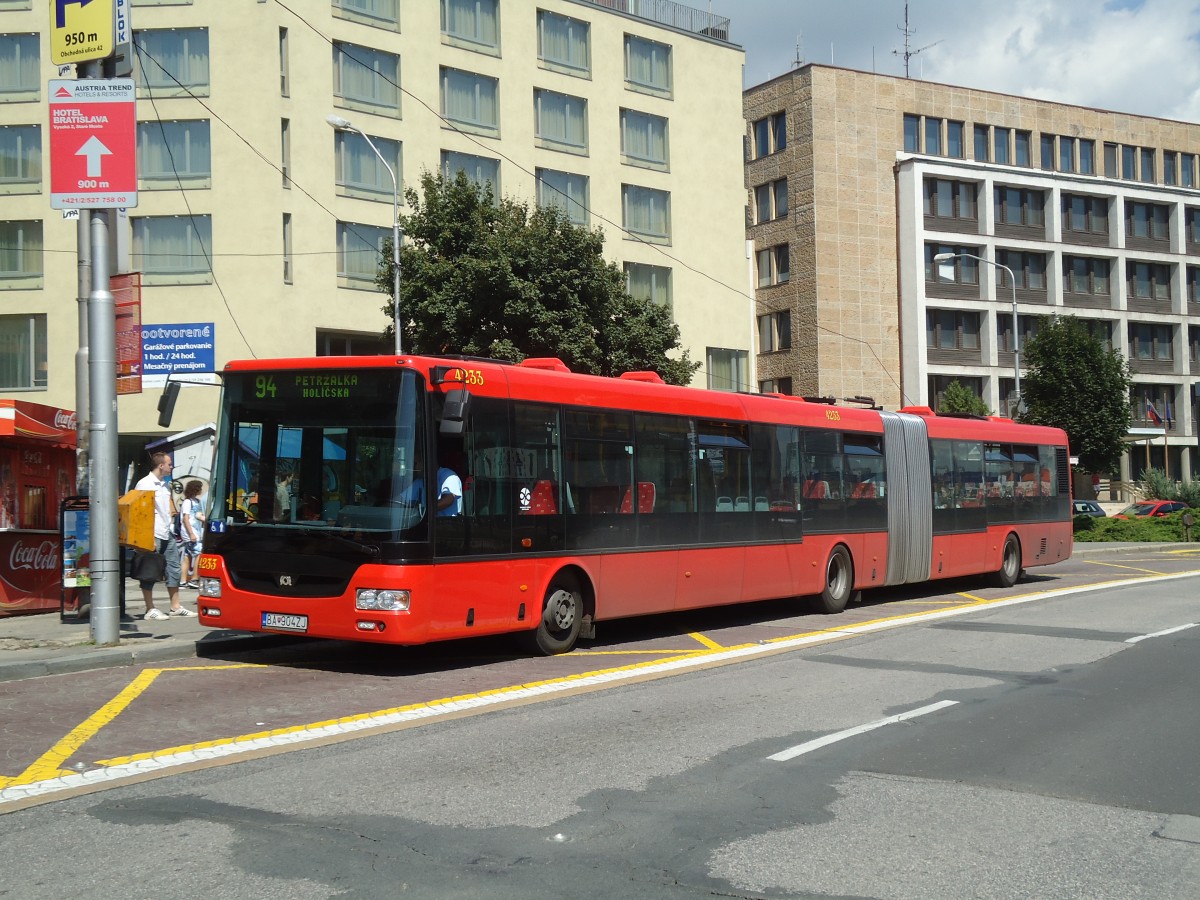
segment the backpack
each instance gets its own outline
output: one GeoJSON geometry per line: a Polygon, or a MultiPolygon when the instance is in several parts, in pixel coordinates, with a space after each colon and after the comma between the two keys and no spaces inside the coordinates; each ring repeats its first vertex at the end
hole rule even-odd
{"type": "Polygon", "coordinates": [[[181,522],[181,511],[177,506],[172,514],[170,530],[173,538],[178,541],[183,540],[183,532],[181,522]]]}

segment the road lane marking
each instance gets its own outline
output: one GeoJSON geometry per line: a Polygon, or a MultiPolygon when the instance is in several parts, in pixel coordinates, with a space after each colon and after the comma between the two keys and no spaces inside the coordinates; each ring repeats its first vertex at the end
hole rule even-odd
{"type": "Polygon", "coordinates": [[[1160,571],[1153,570],[1140,567],[1088,560],[1086,561],[1095,565],[1141,572],[1153,575],[1162,575],[1167,574],[1160,571]]]}
{"type": "Polygon", "coordinates": [[[965,592],[958,592],[957,595],[965,598],[975,602],[987,602],[986,599],[977,595],[965,592]]]}
{"type": "Polygon", "coordinates": [[[260,667],[260,664],[231,664],[230,665],[175,667],[148,669],[139,674],[133,681],[64,737],[19,775],[11,778],[0,778],[0,788],[27,785],[53,778],[76,774],[62,765],[83,745],[121,713],[164,672],[260,667]]]}
{"type": "Polygon", "coordinates": [[[100,762],[108,767],[52,777],[34,783],[7,786],[0,778],[0,814],[53,799],[53,795],[89,792],[126,781],[160,777],[174,769],[210,766],[237,756],[278,752],[290,748],[349,739],[357,734],[382,732],[495,706],[534,702],[581,690],[598,689],[634,680],[648,680],[698,668],[722,665],[853,636],[932,621],[1097,590],[1127,587],[1200,576],[1200,569],[1170,575],[1117,579],[1100,583],[1045,590],[1007,598],[966,603],[952,608],[906,613],[851,625],[768,639],[715,651],[697,650],[658,660],[647,660],[618,667],[395,708],[176,747],[100,762]]]}
{"type": "Polygon", "coordinates": [[[1141,635],[1126,639],[1125,643],[1137,643],[1149,639],[1165,636],[1195,627],[1200,623],[1189,623],[1153,633],[1141,635]]]}
{"type": "Polygon", "coordinates": [[[837,742],[895,723],[925,715],[958,704],[958,701],[944,700],[900,714],[884,718],[873,722],[839,731],[805,743],[797,745],[767,757],[768,760],[783,762],[837,742]]]}
{"type": "Polygon", "coordinates": [[[703,635],[699,633],[690,633],[689,636],[710,650],[722,650],[726,648],[703,635]]]}

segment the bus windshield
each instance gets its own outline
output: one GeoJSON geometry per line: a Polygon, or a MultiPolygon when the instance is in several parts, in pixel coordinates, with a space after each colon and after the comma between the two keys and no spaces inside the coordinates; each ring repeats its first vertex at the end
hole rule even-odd
{"type": "Polygon", "coordinates": [[[424,384],[412,370],[360,369],[348,370],[241,372],[226,374],[216,463],[213,480],[213,517],[230,530],[244,525],[375,532],[380,540],[395,540],[424,521],[428,510],[424,486],[424,384]]]}

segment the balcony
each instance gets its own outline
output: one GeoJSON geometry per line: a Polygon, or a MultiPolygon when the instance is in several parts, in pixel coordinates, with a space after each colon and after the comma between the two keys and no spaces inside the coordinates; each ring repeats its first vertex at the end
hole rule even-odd
{"type": "Polygon", "coordinates": [[[686,32],[705,36],[728,43],[730,19],[695,9],[671,0],[581,0],[587,3],[686,32]]]}

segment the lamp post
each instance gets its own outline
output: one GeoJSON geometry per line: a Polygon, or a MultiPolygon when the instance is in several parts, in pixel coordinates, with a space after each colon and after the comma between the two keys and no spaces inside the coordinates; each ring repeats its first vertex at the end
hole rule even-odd
{"type": "Polygon", "coordinates": [[[958,258],[970,258],[1005,271],[1008,275],[1012,292],[1014,372],[1014,390],[1016,397],[1016,406],[1019,411],[1021,400],[1020,365],[1020,343],[1019,324],[1015,278],[1013,271],[1007,266],[980,256],[963,252],[944,252],[933,255],[933,263],[945,262],[958,258]]]}
{"type": "Polygon", "coordinates": [[[355,132],[363,138],[385,168],[392,180],[393,186],[393,245],[392,249],[393,273],[393,319],[396,356],[402,354],[402,344],[400,318],[400,281],[401,277],[400,262],[400,232],[398,176],[368,135],[348,120],[335,114],[330,114],[326,119],[327,123],[336,130],[355,132]]]}

